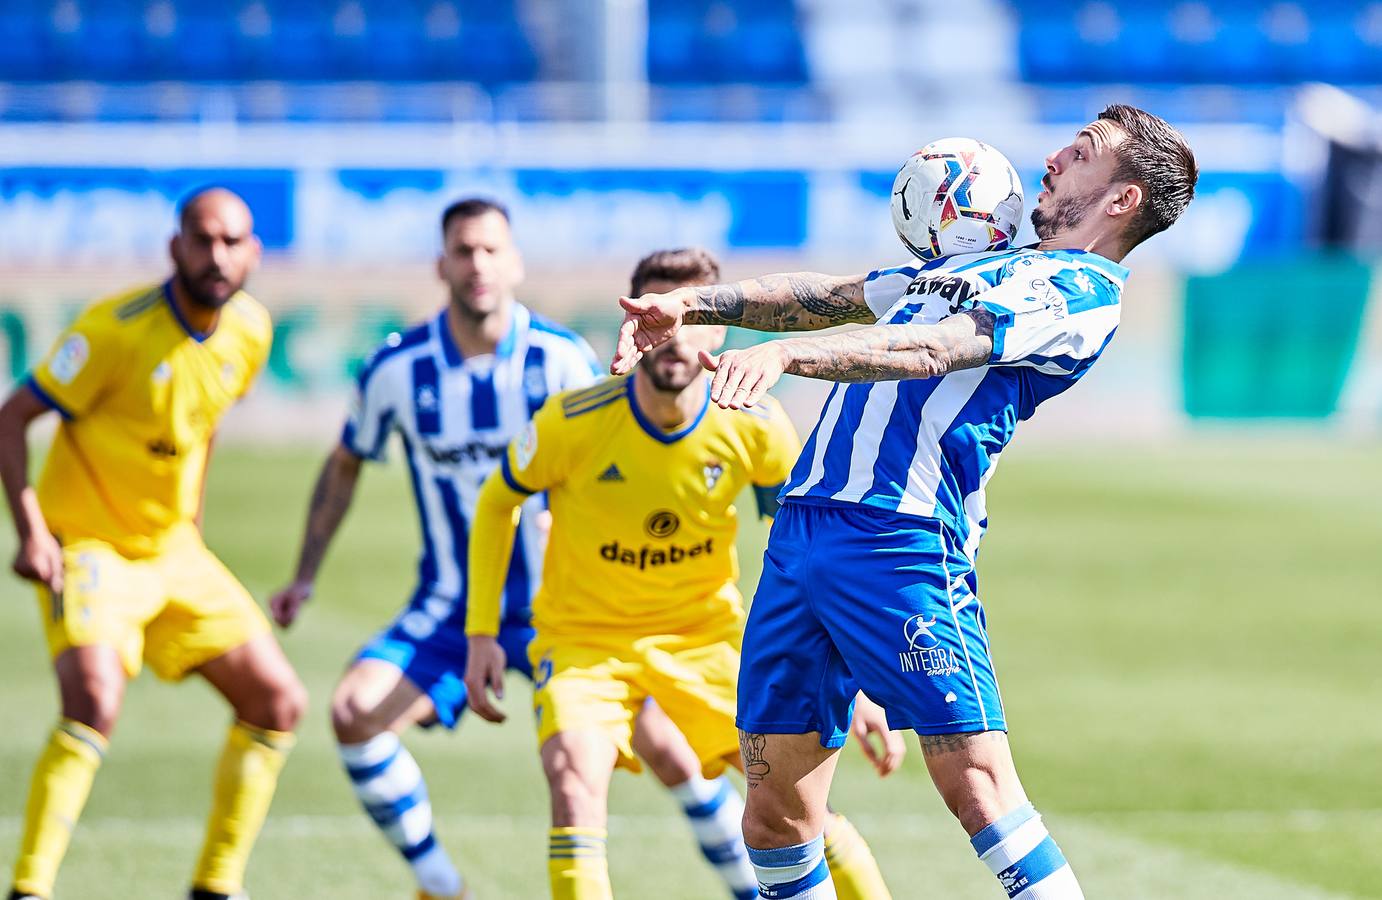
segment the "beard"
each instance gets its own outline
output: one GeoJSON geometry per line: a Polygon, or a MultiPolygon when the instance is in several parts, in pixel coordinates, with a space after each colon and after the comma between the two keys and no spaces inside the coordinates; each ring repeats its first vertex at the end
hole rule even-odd
{"type": "Polygon", "coordinates": [[[243,283],[229,282],[224,297],[219,295],[214,287],[206,282],[211,272],[207,271],[195,278],[190,276],[181,265],[176,265],[174,275],[187,297],[199,306],[214,309],[220,308],[241,289],[243,283]]]}
{"type": "Polygon", "coordinates": [[[1039,205],[1033,208],[1029,217],[1038,239],[1045,240],[1061,233],[1078,227],[1097,201],[1100,192],[1092,191],[1086,194],[1059,198],[1052,197],[1048,209],[1042,209],[1039,205]]]}
{"type": "Polygon", "coordinates": [[[678,393],[686,389],[699,375],[701,370],[698,364],[694,362],[683,367],[681,371],[669,373],[662,370],[658,364],[661,357],[645,357],[640,363],[640,367],[654,388],[659,392],[672,393],[678,393]]]}

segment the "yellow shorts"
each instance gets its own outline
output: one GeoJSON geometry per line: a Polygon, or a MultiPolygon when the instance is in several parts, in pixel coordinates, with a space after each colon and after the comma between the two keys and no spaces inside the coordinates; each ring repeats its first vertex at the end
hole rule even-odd
{"type": "Polygon", "coordinates": [[[98,540],[78,540],[64,547],[64,590],[56,597],[43,585],[38,590],[48,645],[53,658],[72,646],[105,645],[115,648],[129,677],[135,677],[145,660],[160,678],[176,681],[203,664],[270,630],[267,619],[248,592],[198,538],[190,535],[176,539],[163,553],[149,558],[128,559],[109,544],[98,540]]]}
{"type": "Polygon", "coordinates": [[[735,723],[737,682],[742,626],[737,620],[729,627],[710,633],[694,635],[657,635],[630,641],[604,635],[581,639],[561,638],[549,640],[540,632],[529,648],[535,677],[534,701],[540,746],[556,733],[591,728],[604,730],[619,751],[618,765],[638,773],[642,768],[631,746],[635,720],[647,699],[653,699],[688,739],[708,778],[717,777],[740,751],[735,723]]]}

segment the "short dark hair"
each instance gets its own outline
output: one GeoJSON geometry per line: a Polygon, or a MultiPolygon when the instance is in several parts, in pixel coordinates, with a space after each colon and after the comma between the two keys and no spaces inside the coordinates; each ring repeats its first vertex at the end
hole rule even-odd
{"type": "Polygon", "coordinates": [[[643,293],[643,287],[650,281],[663,280],[681,283],[695,282],[711,284],[720,281],[720,266],[713,254],[702,248],[682,248],[656,251],[647,255],[639,261],[631,277],[630,296],[637,297],[643,293]]]}
{"type": "Polygon", "coordinates": [[[501,203],[493,199],[476,196],[461,199],[449,205],[443,212],[441,218],[441,228],[443,236],[453,219],[471,219],[492,212],[500,214],[507,222],[511,221],[508,209],[501,203]]]}
{"type": "Polygon", "coordinates": [[[1151,236],[1167,229],[1178,219],[1193,198],[1199,172],[1193,152],[1182,134],[1162,118],[1130,105],[1116,104],[1107,107],[1097,118],[1113,122],[1128,135],[1114,148],[1118,159],[1115,179],[1135,182],[1143,187],[1144,201],[1134,213],[1126,232],[1129,249],[1151,236]]]}

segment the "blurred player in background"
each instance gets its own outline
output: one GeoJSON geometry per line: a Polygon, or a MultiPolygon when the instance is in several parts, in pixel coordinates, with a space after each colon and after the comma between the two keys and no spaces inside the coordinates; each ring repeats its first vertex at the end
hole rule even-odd
{"type": "Polygon", "coordinates": [[[0,471],[20,541],[13,569],[36,584],[61,696],[61,718],[34,770],[11,897],[48,898],[120,711],[126,685],[146,660],[160,677],[174,681],[197,672],[227,699],[235,716],[217,771],[205,843],[192,879],[192,897],[201,900],[239,895],[248,856],[264,820],[307,695],[253,599],[203,543],[200,527],[204,482],[214,432],[224,412],[246,392],[267,358],[273,330],[267,312],[241,288],[261,257],[250,211],[238,195],[212,188],[187,198],[180,210],[180,228],[170,245],[175,275],[164,283],[130,290],[87,307],[29,378],[0,408],[0,471]],[[28,485],[26,431],[33,419],[52,409],[62,417],[36,491],[28,485]]]}
{"type": "MultiPolygon", "coordinates": [[[[440,219],[443,244],[436,272],[449,291],[449,304],[429,321],[391,337],[374,352],[359,375],[357,395],[338,445],[327,458],[314,489],[294,580],[269,600],[276,621],[291,626],[310,596],[324,556],[350,505],[365,461],[381,460],[392,433],[401,435],[424,539],[416,586],[405,608],[361,649],[336,687],[330,712],[342,763],[365,810],[412,868],[422,897],[464,897],[463,879],[435,836],[427,788],[419,768],[398,735],[409,726],[440,723],[453,729],[464,707],[466,543],[478,489],[513,435],[517,434],[550,394],[593,382],[594,353],[581,338],[529,311],[513,298],[524,272],[505,208],[489,200],[470,197],[448,206],[440,219]]],[[[541,499],[525,505],[504,589],[502,638],[518,652],[530,640],[529,606],[544,542],[541,499]]],[[[516,652],[516,668],[527,675],[524,653],[516,652]]]]}
{"type": "MultiPolygon", "coordinates": [[[[511,446],[480,492],[471,544],[466,685],[472,708],[491,722],[505,719],[487,694],[502,696],[503,670],[516,663],[503,631],[503,574],[510,564],[512,524],[529,497],[548,491],[553,521],[542,585],[534,602],[536,637],[529,654],[538,673],[535,699],[541,757],[553,801],[548,864],[553,898],[596,900],[612,896],[605,850],[608,782],[616,765],[638,771],[639,738],[633,725],[646,709],[666,714],[686,738],[683,769],[716,775],[739,760],[732,715],[744,612],[737,582],[735,498],[750,484],[766,517],[800,447],[790,421],[772,400],[751,411],[726,411],[709,403],[709,382],[696,357],[721,345],[724,327],[687,329],[643,362],[633,377],[614,379],[552,399],[511,446]]],[[[697,778],[672,788],[694,818],[705,854],[720,867],[736,897],[755,897],[758,889],[743,846],[739,795],[724,785],[712,796],[697,778]]],[[[654,252],[639,263],[631,280],[634,294],[717,281],[720,266],[705,250],[654,252]]],[[[834,822],[832,856],[842,882],[857,886],[859,897],[888,897],[869,849],[850,824],[840,816],[834,822]]],[[[885,774],[900,762],[901,741],[887,733],[880,713],[869,719],[881,734],[885,750],[870,750],[885,774]]]]}
{"type": "MultiPolygon", "coordinates": [[[[463,879],[435,836],[427,789],[419,767],[398,736],[407,726],[440,723],[453,729],[467,704],[464,684],[467,542],[476,524],[475,505],[480,486],[506,448],[550,395],[595,381],[595,356],[583,339],[526,309],[513,298],[524,272],[505,209],[491,201],[473,198],[454,203],[442,216],[443,249],[437,272],[451,294],[448,306],[432,320],[390,340],[376,351],[359,377],[359,392],[340,442],[327,459],[314,491],[294,582],[270,599],[278,623],[290,626],[310,596],[328,545],[349,508],[364,460],[380,460],[392,431],[400,434],[411,473],[424,543],[417,586],[409,603],[393,622],[364,646],[339,683],[332,701],[332,722],[344,766],[366,811],[412,867],[422,897],[464,896],[463,879]]],[[[515,549],[503,578],[499,635],[512,668],[529,677],[530,608],[546,540],[544,498],[532,497],[524,504],[518,525],[504,524],[515,549]]],[[[687,814],[709,810],[730,785],[701,779],[693,757],[687,766],[684,737],[652,706],[639,719],[638,750],[665,782],[682,786],[681,793],[695,796],[687,814]]],[[[741,841],[737,841],[738,871],[753,879],[741,841]]]]}
{"type": "Polygon", "coordinates": [[[1031,417],[1039,403],[1071,387],[1096,361],[1118,324],[1120,295],[1128,270],[1118,264],[1135,245],[1172,225],[1192,198],[1198,169],[1184,138],[1163,120],[1129,106],[1112,106],[1078,133],[1073,143],[1047,157],[1042,191],[1031,217],[1041,243],[1035,248],[973,254],[843,278],[809,274],[774,276],[623,301],[627,315],[612,370],[629,371],[647,350],[681,334],[681,324],[733,324],[763,330],[814,330],[852,321],[877,326],[825,336],[770,341],[747,350],[701,355],[715,375],[711,396],[728,409],[756,408],[783,372],[838,382],[782,494],[784,507],[773,528],[744,641],[738,712],[742,751],[751,782],[744,831],[765,897],[835,898],[821,846],[827,795],[858,687],[886,707],[891,724],[917,730],[934,784],[1010,897],[1022,900],[1069,900],[1083,896],[1073,872],[1026,797],[1012,760],[973,567],[986,523],[984,488],[1018,421],[1031,417]]]}

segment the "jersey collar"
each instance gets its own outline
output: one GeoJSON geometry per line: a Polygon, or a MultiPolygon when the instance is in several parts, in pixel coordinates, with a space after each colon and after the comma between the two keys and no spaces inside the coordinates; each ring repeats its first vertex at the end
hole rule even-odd
{"type": "Polygon", "coordinates": [[[710,383],[706,385],[704,401],[698,413],[687,426],[676,432],[666,432],[646,418],[638,405],[634,389],[635,376],[629,376],[626,383],[626,390],[629,406],[636,421],[647,434],[662,443],[667,444],[674,443],[694,431],[704,418],[710,405],[710,383]]]}
{"type": "Polygon", "coordinates": [[[174,299],[172,289],[172,280],[170,279],[162,285],[162,292],[167,305],[178,324],[187,334],[199,343],[205,342],[215,331],[200,332],[192,328],[183,316],[174,299]]]}
{"type": "MultiPolygon", "coordinates": [[[[501,359],[511,355],[518,341],[518,334],[527,328],[529,317],[528,310],[515,301],[512,307],[510,327],[496,348],[495,355],[501,359]]],[[[436,320],[436,326],[444,358],[448,366],[454,368],[459,367],[464,363],[465,358],[455,341],[449,326],[448,315],[449,306],[443,308],[436,320]]]]}

